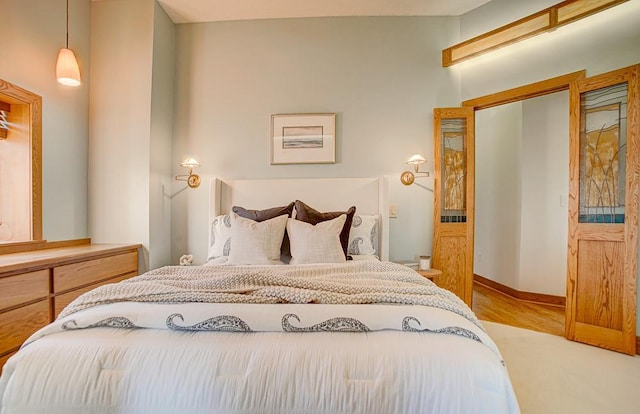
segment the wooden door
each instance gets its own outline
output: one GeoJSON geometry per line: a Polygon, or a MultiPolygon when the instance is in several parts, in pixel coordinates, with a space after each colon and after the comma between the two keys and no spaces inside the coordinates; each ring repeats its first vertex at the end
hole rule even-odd
{"type": "Polygon", "coordinates": [[[632,67],[573,82],[570,88],[570,160],[569,227],[566,326],[566,338],[573,340],[630,354],[635,354],[636,308],[636,292],[638,237],[640,130],[639,78],[640,64],[632,67]]]}
{"type": "Polygon", "coordinates": [[[474,169],[474,108],[435,108],[434,113],[434,228],[432,259],[434,268],[441,270],[442,274],[438,279],[438,285],[453,292],[471,306],[473,281],[474,217],[474,190],[475,186],[474,169]]]}

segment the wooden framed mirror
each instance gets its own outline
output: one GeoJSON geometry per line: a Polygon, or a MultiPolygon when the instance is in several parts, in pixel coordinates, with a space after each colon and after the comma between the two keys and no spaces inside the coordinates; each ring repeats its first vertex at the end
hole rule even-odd
{"type": "Polygon", "coordinates": [[[6,128],[0,143],[0,254],[11,251],[10,247],[42,241],[42,146],[42,97],[3,80],[0,80],[0,101],[2,105],[6,128]]]}

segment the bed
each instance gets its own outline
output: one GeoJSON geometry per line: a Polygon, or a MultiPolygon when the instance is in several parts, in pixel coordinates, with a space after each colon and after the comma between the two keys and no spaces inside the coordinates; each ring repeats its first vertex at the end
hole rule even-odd
{"type": "Polygon", "coordinates": [[[469,308],[448,291],[442,290],[407,267],[388,261],[388,181],[384,178],[357,179],[265,180],[211,180],[207,264],[202,266],[167,266],[114,285],[105,285],[78,298],[66,308],[55,322],[35,333],[6,364],[0,379],[1,413],[475,413],[519,413],[518,404],[500,352],[469,308]],[[349,214],[340,214],[313,224],[304,221],[305,204],[294,204],[300,220],[279,216],[259,221],[237,215],[232,206],[252,207],[240,214],[249,215],[302,201],[316,213],[345,212],[355,205],[351,227],[375,216],[377,229],[368,240],[351,239],[346,247],[341,238],[349,214]],[[289,240],[290,264],[244,263],[255,259],[274,261],[284,253],[283,235],[275,252],[272,237],[284,224],[289,240]],[[230,245],[214,229],[226,220],[233,223],[230,245]],[[321,261],[326,257],[338,258],[331,262],[321,261]]]}

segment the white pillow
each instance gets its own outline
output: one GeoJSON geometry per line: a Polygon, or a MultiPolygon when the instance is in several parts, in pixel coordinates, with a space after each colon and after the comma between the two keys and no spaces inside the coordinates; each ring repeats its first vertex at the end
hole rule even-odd
{"type": "Polygon", "coordinates": [[[342,214],[335,219],[324,221],[314,225],[295,219],[288,219],[286,226],[290,241],[291,257],[290,265],[312,263],[338,263],[346,261],[340,240],[340,234],[346,220],[346,214],[342,214]]]}
{"type": "Polygon", "coordinates": [[[212,220],[210,230],[210,244],[208,252],[208,261],[224,256],[229,256],[231,241],[231,219],[229,214],[225,215],[219,215],[212,220]]]}
{"type": "Polygon", "coordinates": [[[230,213],[231,219],[231,245],[229,256],[228,264],[239,265],[258,265],[281,264],[280,257],[280,250],[288,217],[287,214],[260,222],[241,217],[234,212],[230,213]]]}
{"type": "Polygon", "coordinates": [[[377,255],[378,239],[378,215],[355,215],[351,227],[349,236],[348,255],[377,255]]]}

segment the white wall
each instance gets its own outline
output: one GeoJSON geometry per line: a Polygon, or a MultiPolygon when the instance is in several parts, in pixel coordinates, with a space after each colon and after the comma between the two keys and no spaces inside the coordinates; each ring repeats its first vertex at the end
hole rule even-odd
{"type": "Polygon", "coordinates": [[[568,91],[553,94],[487,109],[476,112],[476,213],[474,273],[520,291],[561,296],[565,296],[568,216],[567,208],[568,184],[568,136],[569,132],[568,91]]]}
{"type": "Polygon", "coordinates": [[[148,250],[149,244],[149,153],[152,45],[153,3],[149,1],[110,0],[92,3],[91,17],[92,35],[92,79],[90,116],[89,191],[89,211],[90,233],[94,242],[121,243],[143,243],[148,250]]]}
{"type": "Polygon", "coordinates": [[[516,290],[560,296],[566,296],[567,243],[568,234],[569,132],[569,92],[565,91],[523,101],[522,154],[521,175],[522,179],[520,208],[521,214],[519,283],[516,290]]]}
{"type": "MultiPolygon", "coordinates": [[[[629,1],[548,34],[542,35],[507,47],[453,67],[450,71],[461,74],[461,94],[463,100],[481,96],[579,70],[586,69],[588,77],[635,64],[640,63],[640,1],[629,1]]],[[[547,1],[525,2],[515,2],[508,0],[495,0],[472,11],[461,17],[461,33],[476,35],[479,28],[496,28],[505,23],[500,11],[504,9],[523,17],[531,13],[530,9],[535,3],[538,10],[548,6],[547,1]],[[515,7],[522,7],[523,13],[514,12],[515,7]]],[[[640,317],[637,323],[637,328],[640,332],[640,317]]],[[[640,304],[640,289],[638,300],[640,304]]]]}
{"type": "Polygon", "coordinates": [[[476,112],[476,132],[475,136],[476,158],[476,180],[474,262],[474,273],[518,290],[519,280],[521,200],[522,125],[522,102],[517,102],[476,112]]]}
{"type": "MultiPolygon", "coordinates": [[[[174,173],[183,173],[177,165],[187,156],[194,156],[202,165],[199,171],[205,183],[211,175],[232,179],[302,177],[361,177],[391,175],[391,202],[398,204],[399,218],[391,221],[391,259],[409,259],[431,252],[433,206],[432,179],[419,179],[421,186],[402,187],[399,174],[408,167],[403,162],[414,153],[423,153],[429,161],[427,168],[433,170],[433,107],[456,106],[460,103],[458,74],[441,69],[441,50],[458,40],[458,18],[381,18],[329,18],[268,20],[178,25],[176,43],[176,89],[173,157],[174,173]],[[337,163],[329,165],[269,165],[270,117],[272,113],[336,112],[337,116],[337,163]]],[[[173,260],[189,251],[200,264],[206,259],[208,190],[204,184],[200,189],[183,191],[175,196],[172,206],[173,260]]],[[[184,183],[175,183],[173,193],[184,187],[184,183]]]]}
{"type": "Polygon", "coordinates": [[[559,0],[528,0],[524,1],[520,0],[493,0],[461,16],[460,17],[460,29],[461,41],[469,39],[508,24],[557,4],[559,0]]]}
{"type": "Polygon", "coordinates": [[[42,162],[43,198],[43,237],[48,240],[78,239],[87,237],[87,156],[89,117],[88,113],[90,81],[90,0],[70,0],[69,46],[75,53],[79,63],[83,84],[78,87],[69,87],[58,84],[55,77],[55,66],[59,49],[65,47],[66,27],[65,3],[39,0],[1,0],[0,5],[0,15],[2,19],[0,26],[0,39],[4,39],[0,48],[0,78],[42,96],[43,100],[42,162]]]}
{"type": "Polygon", "coordinates": [[[158,3],[154,1],[153,53],[150,144],[149,211],[149,267],[154,268],[171,263],[171,200],[168,194],[172,185],[172,160],[171,156],[173,131],[173,120],[175,37],[175,25],[169,18],[166,13],[158,3]]]}

